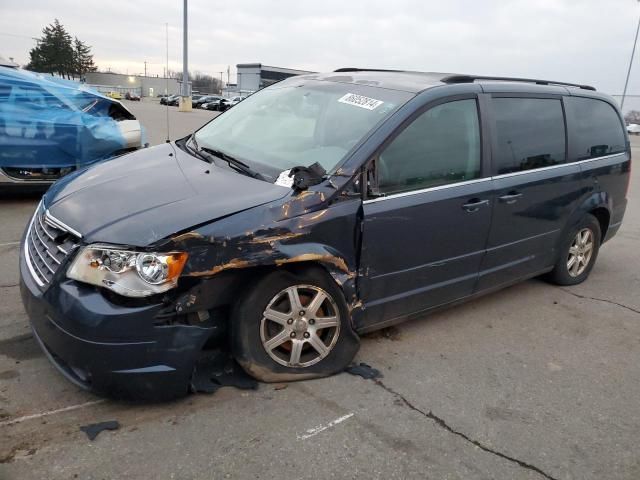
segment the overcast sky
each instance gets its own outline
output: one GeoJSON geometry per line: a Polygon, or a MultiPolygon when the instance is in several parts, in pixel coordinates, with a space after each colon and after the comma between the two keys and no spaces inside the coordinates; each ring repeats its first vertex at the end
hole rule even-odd
{"type": "MultiPolygon", "coordinates": [[[[268,65],[324,71],[346,66],[370,67],[534,77],[593,84],[599,89],[614,95],[622,91],[640,9],[638,0],[299,0],[189,0],[190,70],[214,74],[231,66],[233,82],[236,63],[259,62],[268,65]]],[[[143,72],[146,59],[149,74],[162,74],[165,60],[165,21],[169,24],[169,61],[171,70],[180,70],[182,58],[182,1],[66,0],[0,0],[0,54],[26,64],[33,41],[28,37],[39,37],[43,26],[58,18],[71,33],[92,46],[96,62],[100,69],[132,74],[143,72]]],[[[636,52],[636,63],[630,82],[629,93],[640,94],[640,52],[636,52]]]]}

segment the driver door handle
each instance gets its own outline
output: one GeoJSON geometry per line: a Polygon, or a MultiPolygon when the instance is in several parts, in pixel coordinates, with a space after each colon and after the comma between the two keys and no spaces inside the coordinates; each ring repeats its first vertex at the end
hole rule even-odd
{"type": "Polygon", "coordinates": [[[498,197],[499,201],[504,203],[511,204],[515,203],[519,198],[523,196],[523,194],[519,192],[515,191],[510,191],[508,194],[498,197]]]}
{"type": "Polygon", "coordinates": [[[468,212],[475,212],[479,210],[481,206],[488,206],[489,204],[489,200],[471,199],[469,202],[462,205],[462,208],[468,212]]]}

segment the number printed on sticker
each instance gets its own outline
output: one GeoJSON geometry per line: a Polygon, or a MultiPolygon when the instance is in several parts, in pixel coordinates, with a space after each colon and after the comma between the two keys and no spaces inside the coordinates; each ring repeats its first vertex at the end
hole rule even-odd
{"type": "Polygon", "coordinates": [[[348,93],[341,97],[338,101],[342,103],[351,105],[370,110],[373,110],[378,107],[384,103],[383,101],[352,93],[348,93]]]}

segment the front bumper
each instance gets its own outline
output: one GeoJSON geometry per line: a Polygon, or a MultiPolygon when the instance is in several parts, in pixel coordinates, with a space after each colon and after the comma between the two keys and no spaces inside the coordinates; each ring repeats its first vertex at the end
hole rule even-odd
{"type": "Polygon", "coordinates": [[[126,307],[113,304],[102,295],[99,290],[64,278],[64,268],[59,272],[46,290],[41,290],[32,278],[22,254],[20,260],[20,287],[23,304],[29,317],[35,337],[49,359],[65,377],[82,388],[115,398],[154,400],[164,400],[188,394],[193,368],[204,345],[216,332],[216,327],[207,328],[185,325],[155,325],[157,315],[163,306],[159,304],[140,307],[126,307]]]}

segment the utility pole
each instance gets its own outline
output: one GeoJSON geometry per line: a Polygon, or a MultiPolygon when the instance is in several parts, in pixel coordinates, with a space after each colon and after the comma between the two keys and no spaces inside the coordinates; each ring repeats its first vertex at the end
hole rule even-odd
{"type": "Polygon", "coordinates": [[[187,0],[183,0],[183,71],[181,89],[181,96],[180,100],[179,111],[183,112],[192,110],[191,94],[189,82],[188,63],[188,22],[187,11],[188,9],[187,0]]]}
{"type": "Polygon", "coordinates": [[[147,74],[147,61],[144,61],[144,75],[146,78],[147,74]]]}
{"type": "MultiPolygon", "coordinates": [[[[624,105],[628,84],[635,54],[636,47],[639,31],[640,33],[640,16],[639,18],[635,36],[632,51],[625,83],[620,107],[623,115],[624,115],[623,107],[624,105]]],[[[640,2],[640,0],[637,1],[640,2]]]]}
{"type": "MultiPolygon", "coordinates": [[[[165,78],[165,93],[168,97],[164,101],[168,100],[169,92],[169,81],[168,77],[169,73],[169,48],[168,23],[165,23],[166,52],[165,78]]],[[[169,110],[168,101],[165,105],[166,107],[166,143],[170,143],[170,131],[169,110]]]]}

